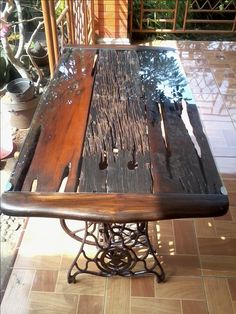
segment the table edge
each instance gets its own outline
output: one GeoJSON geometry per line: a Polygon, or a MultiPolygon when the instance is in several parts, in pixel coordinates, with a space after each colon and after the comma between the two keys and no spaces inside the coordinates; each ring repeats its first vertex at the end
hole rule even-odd
{"type": "Polygon", "coordinates": [[[50,218],[72,219],[89,221],[110,222],[118,222],[151,221],[169,219],[206,217],[219,216],[224,215],[228,211],[229,203],[228,196],[221,194],[194,194],[172,193],[145,194],[99,193],[50,193],[16,192],[6,192],[2,195],[1,208],[2,213],[13,216],[52,217],[50,218]]]}

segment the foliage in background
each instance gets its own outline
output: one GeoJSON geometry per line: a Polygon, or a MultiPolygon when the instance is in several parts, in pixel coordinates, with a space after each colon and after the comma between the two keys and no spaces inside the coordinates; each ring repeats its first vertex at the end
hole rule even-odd
{"type": "MultiPolygon", "coordinates": [[[[140,12],[141,8],[141,0],[133,0],[133,29],[138,29],[142,26],[143,30],[154,31],[155,33],[155,29],[172,29],[173,24],[169,22],[162,20],[169,19],[174,19],[174,12],[155,12],[155,9],[170,10],[175,9],[176,4],[176,0],[143,0],[143,9],[152,9],[152,12],[143,12],[143,18],[141,22],[140,12]]],[[[201,29],[206,30],[211,28],[213,24],[211,23],[207,23],[207,20],[234,20],[235,14],[234,12],[225,12],[228,10],[236,10],[236,1],[228,0],[213,0],[209,1],[205,0],[193,0],[189,2],[189,9],[196,9],[203,8],[207,10],[213,7],[219,11],[215,12],[204,11],[200,12],[188,12],[188,19],[197,19],[206,20],[206,23],[188,23],[188,26],[192,29],[201,29]]],[[[184,22],[184,17],[186,6],[186,0],[179,0],[178,3],[177,11],[176,30],[182,30],[184,22]]],[[[233,27],[229,24],[218,24],[214,23],[214,29],[221,28],[223,27],[224,30],[229,30],[233,27]]],[[[157,36],[165,36],[160,34],[157,36]]]]}
{"type": "Polygon", "coordinates": [[[37,84],[38,86],[42,78],[42,72],[35,63],[30,52],[31,45],[39,29],[43,27],[43,18],[41,8],[41,0],[3,0],[0,5],[0,13],[1,49],[1,85],[8,82],[18,76],[33,80],[36,76],[38,78],[37,84]],[[12,70],[14,66],[15,70],[12,70]]]}

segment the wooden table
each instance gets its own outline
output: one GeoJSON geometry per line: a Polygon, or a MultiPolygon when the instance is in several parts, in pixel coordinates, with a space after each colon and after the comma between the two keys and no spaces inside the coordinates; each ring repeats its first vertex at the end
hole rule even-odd
{"type": "Polygon", "coordinates": [[[62,227],[71,236],[82,243],[79,252],[69,270],[68,281],[73,282],[78,274],[82,272],[105,276],[110,275],[127,276],[154,273],[159,281],[164,280],[164,272],[148,236],[148,221],[182,218],[216,216],[225,214],[228,208],[227,194],[218,173],[192,97],[187,85],[185,77],[175,52],[171,50],[128,46],[123,47],[95,46],[93,47],[68,47],[61,58],[54,77],[41,99],[18,161],[10,179],[10,189],[2,195],[2,209],[5,214],[19,216],[34,216],[60,218],[62,227]],[[97,245],[97,253],[92,257],[86,255],[86,245],[97,245]],[[84,228],[70,226],[68,219],[84,221],[84,228]],[[78,263],[81,256],[87,262],[82,266],[78,263]]]}

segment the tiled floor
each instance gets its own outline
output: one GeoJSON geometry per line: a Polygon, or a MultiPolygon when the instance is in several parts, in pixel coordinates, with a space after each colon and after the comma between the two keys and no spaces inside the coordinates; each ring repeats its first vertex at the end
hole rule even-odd
{"type": "Polygon", "coordinates": [[[126,278],[105,278],[88,275],[80,275],[78,284],[66,284],[66,270],[78,248],[75,240],[69,238],[61,229],[58,220],[31,218],[28,224],[18,255],[2,304],[2,314],[49,313],[97,314],[101,313],[110,314],[173,314],[236,314],[236,43],[178,42],[173,44],[177,48],[198,106],[218,167],[229,193],[230,207],[228,214],[223,217],[217,218],[164,221],[150,224],[151,230],[157,230],[157,239],[155,243],[161,255],[160,259],[167,274],[167,279],[165,283],[157,284],[153,277],[144,277],[132,279],[126,278]]]}

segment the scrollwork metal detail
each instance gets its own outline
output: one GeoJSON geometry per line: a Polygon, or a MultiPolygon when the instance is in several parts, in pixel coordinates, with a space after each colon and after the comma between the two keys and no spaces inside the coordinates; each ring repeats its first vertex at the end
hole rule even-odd
{"type": "Polygon", "coordinates": [[[164,271],[150,242],[148,234],[148,222],[123,224],[115,223],[105,224],[89,222],[84,222],[84,228],[78,228],[72,231],[63,219],[61,224],[65,232],[81,243],[80,249],[69,270],[68,275],[68,283],[75,282],[77,276],[81,273],[85,273],[102,276],[110,276],[114,275],[127,276],[135,276],[145,274],[154,274],[159,282],[164,281],[165,277],[164,271]],[[93,247],[92,257],[87,247],[93,247]],[[83,230],[83,237],[81,232],[83,230]]]}

